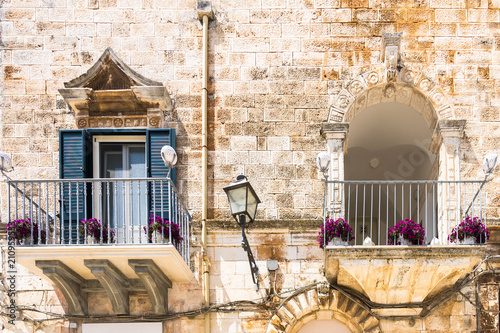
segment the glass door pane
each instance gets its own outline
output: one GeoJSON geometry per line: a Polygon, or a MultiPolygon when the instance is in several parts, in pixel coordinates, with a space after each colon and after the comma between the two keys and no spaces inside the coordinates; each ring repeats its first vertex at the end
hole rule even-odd
{"type": "Polygon", "coordinates": [[[131,144],[123,143],[101,143],[100,148],[101,168],[99,177],[104,178],[120,178],[123,180],[113,180],[102,183],[102,199],[100,201],[102,216],[102,221],[110,226],[115,232],[118,243],[139,243],[142,236],[141,231],[142,226],[147,225],[147,185],[145,181],[133,180],[133,178],[146,178],[145,151],[145,143],[135,143],[131,144]]]}
{"type": "MultiPolygon", "coordinates": [[[[111,182],[102,183],[103,189],[102,209],[103,215],[103,222],[107,221],[111,228],[123,228],[124,218],[124,190],[122,182],[111,182]]],[[[103,169],[100,176],[102,178],[124,178],[123,155],[121,144],[101,144],[101,153],[103,157],[103,169]]]]}
{"type": "MultiPolygon", "coordinates": [[[[147,225],[147,185],[145,181],[133,181],[132,184],[131,198],[132,220],[132,225],[136,226],[147,225]]],[[[127,145],[126,150],[128,155],[126,168],[128,171],[128,178],[146,178],[145,157],[145,149],[144,144],[140,145],[127,145]]]]}

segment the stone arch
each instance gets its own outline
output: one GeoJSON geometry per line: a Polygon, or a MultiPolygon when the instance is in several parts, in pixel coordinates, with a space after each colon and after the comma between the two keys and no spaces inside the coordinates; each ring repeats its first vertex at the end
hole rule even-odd
{"type": "Polygon", "coordinates": [[[282,303],[270,320],[267,328],[266,333],[296,333],[306,324],[314,320],[325,320],[336,319],[345,325],[354,333],[359,333],[363,332],[376,333],[381,332],[379,320],[357,302],[338,291],[330,288],[329,284],[325,283],[321,283],[313,287],[291,297],[282,303]]]}
{"type": "MultiPolygon", "coordinates": [[[[378,104],[388,102],[399,103],[407,105],[418,112],[423,117],[432,133],[428,150],[438,158],[434,163],[435,179],[441,181],[460,180],[460,146],[465,130],[466,120],[457,119],[453,109],[440,85],[433,81],[422,72],[409,69],[405,67],[400,63],[391,63],[386,61],[386,63],[358,75],[338,88],[338,93],[333,95],[327,123],[323,123],[321,131],[327,142],[327,146],[331,161],[329,175],[331,179],[344,181],[344,155],[346,151],[349,129],[349,124],[354,117],[368,107],[378,104]]],[[[440,218],[438,222],[436,237],[443,243],[447,241],[447,232],[455,223],[449,217],[453,216],[443,207],[454,207],[451,202],[447,201],[438,206],[440,218]]],[[[341,197],[337,197],[330,203],[332,212],[341,212],[341,197]]],[[[443,191],[442,198],[452,197],[443,191]]]]}
{"type": "Polygon", "coordinates": [[[448,119],[456,119],[451,105],[448,101],[442,88],[437,84],[420,72],[416,72],[404,67],[398,72],[395,78],[390,79],[387,70],[384,65],[383,67],[360,74],[350,81],[341,89],[337,95],[333,96],[333,102],[330,108],[328,122],[332,123],[339,122],[349,122],[355,115],[371,105],[386,102],[397,102],[408,105],[421,113],[431,129],[435,128],[437,121],[448,119]]]}

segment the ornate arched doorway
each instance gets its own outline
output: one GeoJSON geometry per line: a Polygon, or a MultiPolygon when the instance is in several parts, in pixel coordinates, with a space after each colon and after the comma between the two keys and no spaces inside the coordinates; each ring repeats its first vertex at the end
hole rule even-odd
{"type": "MultiPolygon", "coordinates": [[[[270,320],[267,328],[266,333],[310,333],[315,332],[317,328],[316,325],[322,326],[335,325],[347,333],[360,333],[364,332],[375,333],[381,332],[378,319],[362,305],[360,301],[338,291],[330,288],[329,283],[320,283],[285,300],[278,308],[270,320]]],[[[319,333],[327,332],[324,330],[319,333]]]]}
{"type": "MultiPolygon", "coordinates": [[[[359,74],[349,81],[342,82],[343,88],[334,96],[329,115],[328,123],[324,123],[322,130],[326,138],[331,159],[330,180],[387,181],[429,180],[444,181],[455,181],[460,179],[460,163],[459,155],[460,139],[464,134],[465,121],[455,119],[453,110],[440,86],[421,73],[399,66],[397,70],[382,66],[359,74]]],[[[390,192],[376,187],[367,188],[374,193],[369,199],[368,207],[351,207],[361,194],[346,196],[347,191],[355,191],[359,188],[330,188],[331,193],[339,189],[330,204],[330,216],[347,218],[362,228],[356,231],[356,244],[362,244],[367,234],[378,244],[387,244],[387,230],[399,220],[407,218],[422,221],[429,220],[426,244],[435,237],[445,243],[449,228],[458,221],[451,221],[450,216],[459,217],[454,206],[445,202],[441,205],[445,210],[436,205],[431,207],[425,202],[434,200],[437,192],[444,193],[443,197],[459,198],[458,190],[451,187],[440,189],[426,189],[415,194],[413,189],[403,189],[398,204],[394,202],[396,190],[390,192]],[[383,207],[377,207],[383,202],[386,216],[378,216],[383,207]],[[390,222],[388,218],[390,207],[393,207],[390,222]],[[378,211],[373,211],[371,205],[373,201],[378,211]],[[342,202],[350,198],[352,203],[342,202]],[[346,215],[349,209],[353,216],[346,215]],[[374,224],[378,230],[371,229],[374,224]],[[421,211],[426,217],[421,218],[421,211]],[[366,223],[367,216],[371,221],[366,223]]],[[[365,186],[359,191],[366,191],[365,186]]]]}

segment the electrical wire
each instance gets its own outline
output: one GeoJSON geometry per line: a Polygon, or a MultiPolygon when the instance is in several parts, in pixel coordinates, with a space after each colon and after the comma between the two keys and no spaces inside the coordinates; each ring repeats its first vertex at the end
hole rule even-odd
{"type": "MultiPolygon", "coordinates": [[[[457,294],[461,295],[470,304],[481,311],[496,314],[500,311],[485,309],[479,305],[462,292],[463,288],[477,280],[481,276],[489,274],[500,274],[500,270],[482,269],[483,263],[489,268],[489,260],[499,259],[500,255],[486,257],[476,264],[472,270],[462,279],[455,283],[455,285],[441,292],[433,298],[419,302],[386,304],[373,302],[364,295],[352,289],[335,284],[328,284],[330,288],[336,290],[378,319],[419,319],[427,317],[435,309],[457,294]],[[422,308],[420,315],[406,316],[382,316],[371,310],[378,308],[422,308]]],[[[267,295],[253,300],[242,300],[213,305],[193,310],[159,315],[107,315],[103,316],[93,315],[78,316],[56,313],[22,305],[15,307],[19,311],[40,313],[52,318],[32,319],[24,317],[20,320],[36,323],[65,319],[89,319],[96,320],[100,319],[130,321],[160,321],[173,320],[182,317],[194,317],[208,313],[221,312],[266,312],[274,314],[292,298],[325,282],[315,282],[305,286],[267,295]],[[282,301],[278,304],[273,301],[277,298],[282,301]]],[[[0,316],[9,317],[8,313],[0,312],[0,316]]]]}
{"type": "MultiPolygon", "coordinates": [[[[16,306],[16,310],[41,313],[53,318],[34,319],[28,320],[36,323],[64,319],[113,319],[133,321],[160,321],[171,320],[183,317],[195,317],[210,312],[232,312],[239,311],[262,312],[268,312],[274,309],[269,304],[273,297],[286,298],[286,295],[291,293],[295,295],[318,284],[314,283],[304,287],[283,291],[279,293],[270,295],[254,300],[241,300],[218,304],[193,310],[162,315],[107,315],[103,316],[89,315],[80,316],[63,314],[46,311],[23,305],[16,306]]],[[[8,313],[0,312],[0,316],[8,316],[8,313]]]]}

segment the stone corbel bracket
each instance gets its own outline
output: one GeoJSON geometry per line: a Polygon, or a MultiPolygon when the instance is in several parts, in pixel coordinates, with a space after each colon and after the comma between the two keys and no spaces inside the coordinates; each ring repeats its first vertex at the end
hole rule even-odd
{"type": "Polygon", "coordinates": [[[114,312],[118,315],[129,314],[129,292],[147,292],[155,314],[166,314],[168,310],[168,289],[172,287],[172,282],[155,263],[152,259],[129,259],[128,264],[139,278],[132,279],[127,277],[115,266],[109,260],[95,259],[84,259],[84,265],[89,268],[91,273],[97,279],[86,279],[74,271],[59,260],[39,260],[35,261],[36,266],[40,268],[45,276],[61,291],[69,307],[69,313],[82,316],[88,314],[88,294],[106,292],[111,302],[114,312]]]}
{"type": "Polygon", "coordinates": [[[129,291],[128,293],[129,282],[128,278],[115,267],[109,260],[91,259],[84,260],[84,265],[88,267],[93,275],[94,275],[104,288],[112,304],[115,314],[129,314],[129,291]]]}
{"type": "Polygon", "coordinates": [[[87,293],[82,290],[86,281],[80,276],[60,261],[58,260],[37,260],[35,263],[36,266],[42,269],[43,273],[56,285],[63,295],[68,304],[70,313],[74,315],[86,315],[88,307],[87,304],[87,293]]]}
{"type": "Polygon", "coordinates": [[[151,259],[129,259],[128,263],[134,270],[142,282],[147,291],[154,310],[155,314],[166,314],[168,310],[168,288],[172,288],[172,283],[151,259]]]}

